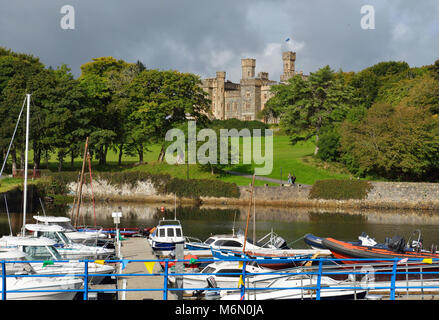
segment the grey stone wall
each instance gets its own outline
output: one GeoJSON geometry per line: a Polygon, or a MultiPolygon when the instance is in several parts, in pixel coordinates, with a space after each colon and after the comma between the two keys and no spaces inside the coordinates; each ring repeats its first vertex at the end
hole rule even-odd
{"type": "MultiPolygon", "coordinates": [[[[254,187],[254,196],[257,201],[287,201],[304,200],[308,200],[308,195],[311,189],[311,186],[294,185],[296,186],[287,186],[271,187],[254,187]]],[[[241,194],[240,199],[250,199],[251,187],[249,186],[240,186],[240,192],[241,194]]]]}
{"type": "Polygon", "coordinates": [[[387,182],[371,182],[373,187],[367,196],[367,200],[376,201],[382,200],[389,201],[439,201],[439,184],[435,183],[429,183],[387,182]]]}

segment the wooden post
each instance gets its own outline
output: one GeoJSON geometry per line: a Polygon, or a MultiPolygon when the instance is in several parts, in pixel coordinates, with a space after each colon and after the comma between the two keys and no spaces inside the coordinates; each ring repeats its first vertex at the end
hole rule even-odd
{"type": "Polygon", "coordinates": [[[88,136],[86,139],[84,152],[83,161],[80,179],[79,187],[78,204],[76,209],[76,213],[75,226],[76,228],[76,223],[78,219],[80,208],[82,197],[81,198],[82,193],[82,189],[84,174],[86,161],[88,146],[88,136]]]}

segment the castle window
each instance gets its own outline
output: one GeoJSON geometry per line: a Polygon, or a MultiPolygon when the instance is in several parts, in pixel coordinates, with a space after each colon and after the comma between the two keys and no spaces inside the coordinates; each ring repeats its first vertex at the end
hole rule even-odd
{"type": "Polygon", "coordinates": [[[247,102],[245,105],[245,109],[248,110],[250,109],[250,104],[247,102]]]}
{"type": "Polygon", "coordinates": [[[229,113],[230,109],[230,103],[227,103],[227,110],[229,113]]]}
{"type": "Polygon", "coordinates": [[[250,91],[246,91],[246,97],[249,98],[250,96],[250,91]]]}

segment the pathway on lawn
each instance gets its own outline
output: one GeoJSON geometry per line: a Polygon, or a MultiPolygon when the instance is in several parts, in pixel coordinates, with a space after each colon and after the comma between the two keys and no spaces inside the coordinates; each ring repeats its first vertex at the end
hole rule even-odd
{"type": "MultiPolygon", "coordinates": [[[[255,179],[258,180],[263,181],[280,184],[288,184],[288,182],[287,180],[283,180],[265,177],[260,176],[256,176],[255,179]]],[[[252,179],[253,176],[249,174],[241,173],[243,172],[231,171],[225,171],[228,173],[232,175],[235,175],[245,177],[251,179],[252,179]]],[[[310,186],[312,185],[299,184],[302,186],[310,186]]]]}

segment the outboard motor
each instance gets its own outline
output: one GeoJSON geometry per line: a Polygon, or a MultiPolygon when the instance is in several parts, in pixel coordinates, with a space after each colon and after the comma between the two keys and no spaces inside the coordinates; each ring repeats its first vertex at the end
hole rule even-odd
{"type": "Polygon", "coordinates": [[[212,276],[211,276],[206,279],[209,289],[210,288],[218,288],[215,278],[212,276]]]}
{"type": "Polygon", "coordinates": [[[273,245],[278,249],[289,249],[289,248],[286,241],[281,237],[279,236],[277,236],[274,241],[273,245]]]}
{"type": "Polygon", "coordinates": [[[401,253],[405,252],[406,242],[404,238],[400,236],[395,236],[389,240],[388,247],[394,251],[400,253],[401,253]]]}
{"type": "Polygon", "coordinates": [[[362,246],[375,246],[377,243],[374,239],[369,237],[365,232],[362,232],[360,236],[358,237],[362,246]]]}
{"type": "MultiPolygon", "coordinates": [[[[200,297],[203,294],[209,296],[215,296],[219,294],[216,291],[212,290],[198,290],[194,292],[193,292],[192,296],[196,297],[200,297]],[[212,291],[214,292],[211,292],[212,291]]],[[[212,276],[211,276],[206,279],[207,285],[206,289],[207,288],[218,288],[215,278],[212,276]]]]}

